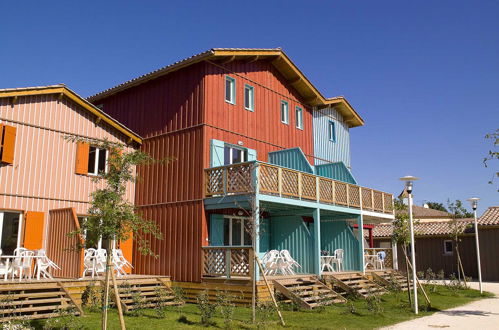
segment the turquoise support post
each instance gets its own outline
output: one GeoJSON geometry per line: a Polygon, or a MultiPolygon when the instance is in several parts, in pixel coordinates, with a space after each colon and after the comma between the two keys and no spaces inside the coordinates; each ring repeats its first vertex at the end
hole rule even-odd
{"type": "Polygon", "coordinates": [[[364,272],[365,274],[365,270],[364,249],[364,244],[363,223],[363,217],[361,213],[358,217],[358,229],[359,253],[359,260],[360,260],[359,264],[361,268],[360,271],[364,272]]]}
{"type": "Polygon", "coordinates": [[[320,217],[320,210],[321,209],[317,208],[313,211],[314,227],[314,250],[313,248],[314,256],[314,268],[313,266],[316,275],[320,276],[321,274],[320,259],[321,254],[321,250],[320,217]]]}

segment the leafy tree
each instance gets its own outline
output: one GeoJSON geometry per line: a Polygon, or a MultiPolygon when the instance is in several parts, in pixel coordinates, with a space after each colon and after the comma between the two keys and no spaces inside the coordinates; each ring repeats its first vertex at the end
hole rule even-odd
{"type": "MultiPolygon", "coordinates": [[[[485,138],[493,140],[494,150],[489,150],[487,157],[485,157],[483,161],[486,168],[490,163],[491,161],[495,160],[499,160],[499,153],[497,149],[499,145],[499,129],[496,129],[496,131],[492,133],[486,135],[485,138]]],[[[495,173],[492,178],[489,182],[489,184],[493,184],[494,179],[498,177],[499,177],[499,172],[495,172],[495,173]]],[[[498,191],[499,193],[499,188],[498,191]]]]}
{"type": "Polygon", "coordinates": [[[474,214],[473,213],[468,211],[463,205],[462,201],[458,200],[451,202],[449,199],[447,202],[449,213],[451,213],[453,218],[458,218],[456,219],[465,218],[473,218],[474,214]]]}
{"type": "MultiPolygon", "coordinates": [[[[116,241],[125,241],[132,235],[140,253],[155,256],[146,237],[163,238],[159,228],[153,221],[144,219],[131,202],[126,197],[127,184],[136,181],[135,166],[149,164],[157,161],[145,153],[139,150],[128,150],[125,145],[103,140],[86,139],[70,136],[65,139],[71,142],[85,142],[102,149],[108,150],[107,171],[98,172],[100,174],[92,179],[96,182],[103,182],[103,187],[94,191],[91,195],[91,203],[86,220],[81,223],[79,230],[70,235],[84,235],[84,233],[92,233],[92,235],[112,242],[107,248],[106,284],[105,288],[102,321],[102,328],[107,329],[107,309],[109,293],[109,277],[112,275],[116,294],[117,288],[111,268],[112,249],[116,241]]],[[[124,322],[120,312],[120,321],[124,322]]],[[[166,159],[159,162],[169,161],[166,159]]]]}
{"type": "Polygon", "coordinates": [[[428,202],[426,203],[430,209],[439,210],[439,211],[448,212],[443,203],[433,202],[428,202]]]}

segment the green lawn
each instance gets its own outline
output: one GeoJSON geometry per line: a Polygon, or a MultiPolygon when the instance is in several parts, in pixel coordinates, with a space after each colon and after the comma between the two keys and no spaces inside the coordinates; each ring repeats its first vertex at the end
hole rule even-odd
{"type": "MultiPolygon", "coordinates": [[[[287,327],[295,329],[327,329],[331,328],[370,329],[397,323],[417,317],[411,311],[408,305],[406,292],[392,293],[381,296],[381,307],[383,311],[376,313],[369,310],[365,299],[356,300],[351,303],[325,307],[321,310],[307,311],[292,311],[290,306],[283,306],[283,314],[287,327]]],[[[200,312],[195,304],[187,304],[180,309],[184,319],[179,322],[179,313],[173,308],[167,310],[165,318],[160,318],[156,315],[155,310],[144,310],[142,316],[126,316],[127,329],[193,329],[224,328],[224,323],[219,310],[213,320],[213,327],[205,327],[200,324],[200,312]]],[[[438,311],[461,305],[477,299],[493,296],[487,292],[481,296],[479,292],[471,289],[455,291],[439,285],[436,292],[429,293],[433,308],[426,310],[423,297],[419,295],[420,301],[420,316],[428,315],[438,311]]],[[[251,308],[238,307],[235,310],[231,327],[235,329],[280,328],[276,313],[259,312],[257,317],[259,324],[255,325],[251,323],[251,308]]],[[[69,321],[74,326],[78,326],[85,329],[96,329],[100,327],[100,313],[88,313],[83,317],[75,318],[69,321]]],[[[109,317],[109,329],[119,329],[118,316],[116,310],[111,310],[109,317]]],[[[43,321],[33,323],[36,328],[42,328],[43,321]]]]}

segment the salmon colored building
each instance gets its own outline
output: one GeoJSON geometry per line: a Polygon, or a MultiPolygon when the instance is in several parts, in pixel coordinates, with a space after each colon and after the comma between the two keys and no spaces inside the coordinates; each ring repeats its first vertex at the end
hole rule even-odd
{"type": "MultiPolygon", "coordinates": [[[[4,255],[10,255],[18,246],[34,250],[45,249],[49,257],[60,266],[62,270],[53,272],[56,277],[81,277],[82,267],[82,251],[68,251],[77,245],[78,237],[68,237],[67,233],[79,228],[78,217],[85,217],[89,208],[90,194],[102,185],[91,180],[101,170],[105,170],[107,151],[85,143],[70,142],[64,137],[75,137],[96,140],[105,140],[126,144],[131,148],[140,146],[141,140],[139,136],[94,106],[63,85],[0,90],[0,246],[4,255]]],[[[126,196],[130,201],[134,202],[134,184],[128,184],[126,196]]],[[[131,242],[123,242],[122,248],[127,257],[131,260],[131,242]]]]}
{"type": "Polygon", "coordinates": [[[321,250],[345,249],[345,269],[362,270],[364,266],[364,241],[360,230],[364,221],[388,221],[393,218],[392,195],[358,186],[353,176],[350,161],[350,130],[365,123],[344,97],[325,98],[281,49],[212,49],[144,75],[92,96],[88,100],[144,138],[141,149],[156,158],[175,157],[173,162],[138,168],[138,174],[144,179],[136,184],[136,206],[147,218],[155,221],[164,235],[162,240],[151,240],[152,248],[160,259],[140,255],[134,250],[135,273],[151,275],[170,275],[174,281],[200,282],[213,277],[247,276],[252,274],[251,245],[247,236],[248,212],[252,199],[260,212],[255,222],[263,229],[257,239],[255,252],[260,254],[271,249],[287,249],[302,266],[299,272],[318,275],[322,273],[320,261],[321,250]]]}

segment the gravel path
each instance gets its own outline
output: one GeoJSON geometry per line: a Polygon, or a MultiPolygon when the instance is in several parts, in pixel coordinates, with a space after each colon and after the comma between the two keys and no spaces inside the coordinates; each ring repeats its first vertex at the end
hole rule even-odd
{"type": "MultiPolygon", "coordinates": [[[[458,307],[439,312],[428,316],[400,323],[383,329],[433,329],[438,328],[461,329],[499,329],[499,283],[495,282],[483,283],[483,290],[491,292],[497,295],[493,298],[483,299],[458,307]]],[[[478,282],[473,282],[469,284],[473,289],[478,289],[478,282]]]]}

